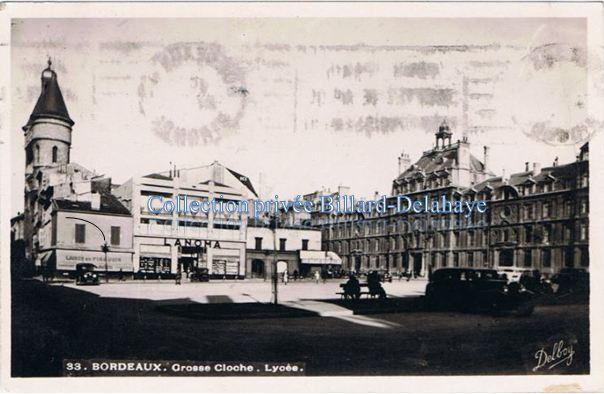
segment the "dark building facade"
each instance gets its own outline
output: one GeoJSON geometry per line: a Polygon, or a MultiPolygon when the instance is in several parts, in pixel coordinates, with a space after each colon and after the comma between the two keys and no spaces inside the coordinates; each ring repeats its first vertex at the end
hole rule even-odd
{"type": "Polygon", "coordinates": [[[470,153],[470,144],[466,138],[451,144],[452,133],[444,122],[436,134],[436,146],[427,152],[414,164],[409,166],[409,157],[404,154],[399,157],[399,175],[393,182],[391,202],[400,194],[408,195],[412,200],[423,198],[426,194],[430,200],[445,197],[449,200],[488,201],[488,209],[483,213],[464,214],[398,213],[392,209],[383,214],[359,215],[328,215],[314,213],[313,223],[322,229],[323,248],[341,255],[344,270],[360,272],[376,269],[388,270],[393,273],[410,272],[423,276],[430,270],[445,267],[516,267],[522,269],[536,269],[550,275],[565,267],[589,268],[588,232],[589,220],[589,185],[588,144],[583,146],[575,162],[561,165],[555,160],[552,166],[541,169],[535,162],[530,168],[527,162],[525,171],[508,177],[495,175],[487,169],[489,150],[485,146],[482,162],[470,153]]]}

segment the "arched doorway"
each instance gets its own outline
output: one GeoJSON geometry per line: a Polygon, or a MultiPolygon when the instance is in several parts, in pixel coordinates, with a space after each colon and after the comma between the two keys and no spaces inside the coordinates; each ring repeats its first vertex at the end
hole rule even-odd
{"type": "Polygon", "coordinates": [[[513,266],[514,264],[513,257],[513,250],[511,249],[504,249],[500,251],[499,256],[499,266],[507,267],[508,266],[513,266]]]}
{"type": "Polygon", "coordinates": [[[277,264],[277,273],[281,274],[286,271],[288,270],[288,266],[287,262],[283,261],[278,261],[277,264]]]}
{"type": "Polygon", "coordinates": [[[414,276],[421,276],[422,272],[422,254],[420,253],[414,253],[412,254],[413,264],[413,272],[414,276]]]}
{"type": "Polygon", "coordinates": [[[265,274],[265,264],[263,260],[256,259],[252,261],[251,268],[251,277],[254,278],[264,278],[265,274]]]}

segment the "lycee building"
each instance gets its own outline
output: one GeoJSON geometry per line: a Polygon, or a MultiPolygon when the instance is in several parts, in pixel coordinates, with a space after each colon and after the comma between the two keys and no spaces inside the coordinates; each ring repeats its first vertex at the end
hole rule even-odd
{"type": "Polygon", "coordinates": [[[526,165],[525,171],[507,176],[497,176],[489,170],[489,150],[484,146],[482,161],[472,154],[470,143],[466,138],[451,143],[452,133],[444,122],[437,130],[435,147],[427,151],[413,164],[407,154],[399,156],[399,175],[393,182],[391,200],[402,193],[414,199],[429,196],[430,200],[445,197],[451,200],[488,201],[488,210],[484,213],[476,213],[467,218],[462,215],[436,215],[428,213],[398,214],[394,212],[368,215],[362,218],[357,215],[325,215],[314,212],[312,224],[322,229],[323,249],[333,251],[340,255],[345,269],[360,272],[376,269],[425,275],[431,270],[444,267],[513,267],[540,271],[546,274],[554,274],[564,267],[589,268],[588,230],[589,222],[589,181],[588,144],[584,144],[573,163],[559,164],[556,158],[550,167],[541,168],[539,164],[526,165]]]}

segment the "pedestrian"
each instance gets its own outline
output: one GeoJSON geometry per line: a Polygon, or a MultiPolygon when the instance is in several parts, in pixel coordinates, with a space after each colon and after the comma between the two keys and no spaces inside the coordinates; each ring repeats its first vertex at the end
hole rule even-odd
{"type": "Polygon", "coordinates": [[[288,281],[288,272],[287,270],[283,272],[283,281],[284,285],[287,285],[288,281]]]}
{"type": "Polygon", "coordinates": [[[299,276],[299,273],[297,269],[293,271],[293,277],[294,281],[297,281],[299,276]]]}
{"type": "Polygon", "coordinates": [[[314,273],[315,280],[316,284],[319,284],[320,276],[320,274],[318,270],[317,269],[314,273]]]}
{"type": "Polygon", "coordinates": [[[324,284],[326,283],[327,279],[327,271],[323,270],[321,270],[321,277],[324,284]]]}
{"type": "Polygon", "coordinates": [[[123,269],[120,268],[119,273],[119,281],[123,281],[124,279],[123,269]]]}
{"type": "Polygon", "coordinates": [[[177,285],[181,285],[182,273],[180,269],[179,269],[176,274],[175,277],[175,284],[177,285]]]}

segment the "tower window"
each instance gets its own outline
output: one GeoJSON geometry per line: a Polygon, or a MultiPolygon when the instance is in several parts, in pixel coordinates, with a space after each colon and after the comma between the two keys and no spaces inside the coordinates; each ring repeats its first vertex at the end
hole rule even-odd
{"type": "Polygon", "coordinates": [[[30,164],[33,160],[33,152],[31,146],[28,146],[26,149],[26,164],[30,164]]]}
{"type": "Polygon", "coordinates": [[[57,146],[53,146],[52,151],[52,163],[56,163],[58,160],[58,150],[57,146]]]}
{"type": "Polygon", "coordinates": [[[36,163],[39,163],[40,161],[40,149],[39,145],[36,145],[35,148],[35,157],[34,159],[36,163]]]}

